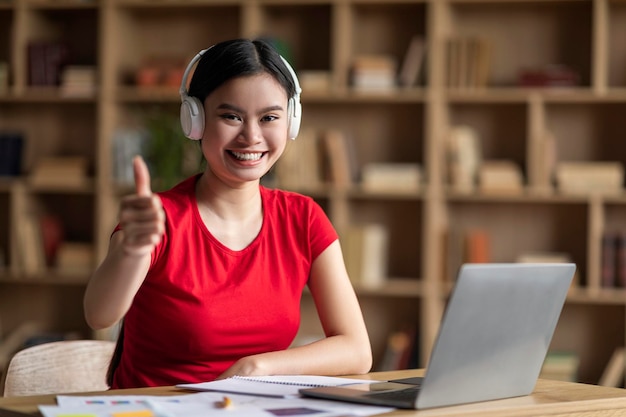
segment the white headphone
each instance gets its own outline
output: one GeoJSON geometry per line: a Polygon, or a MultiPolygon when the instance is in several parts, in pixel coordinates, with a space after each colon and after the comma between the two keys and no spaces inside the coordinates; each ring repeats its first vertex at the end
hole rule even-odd
{"type": "MultiPolygon", "coordinates": [[[[186,88],[188,76],[194,64],[198,62],[206,51],[213,47],[210,47],[199,52],[190,62],[184,72],[179,92],[181,97],[180,119],[183,132],[188,139],[198,140],[202,138],[205,124],[205,118],[203,104],[195,97],[189,96],[186,88]]],[[[287,111],[288,119],[288,137],[293,140],[297,137],[299,130],[301,121],[302,111],[300,100],[301,88],[295,72],[288,62],[281,56],[283,62],[291,75],[295,88],[295,95],[289,99],[287,111]]]]}

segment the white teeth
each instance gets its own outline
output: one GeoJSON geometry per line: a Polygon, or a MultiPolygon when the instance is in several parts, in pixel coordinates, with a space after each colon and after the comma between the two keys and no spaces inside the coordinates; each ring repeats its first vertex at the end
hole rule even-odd
{"type": "Polygon", "coordinates": [[[231,151],[231,152],[237,159],[242,160],[251,161],[260,159],[262,157],[263,153],[259,152],[253,153],[243,153],[231,151]]]}

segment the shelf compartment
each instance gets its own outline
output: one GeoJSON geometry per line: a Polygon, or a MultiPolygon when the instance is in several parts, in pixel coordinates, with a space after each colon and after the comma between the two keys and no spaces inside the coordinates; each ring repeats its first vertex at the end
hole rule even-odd
{"type": "Polygon", "coordinates": [[[624,307],[620,305],[595,305],[572,303],[568,301],[564,307],[553,337],[550,347],[551,351],[561,351],[574,352],[580,360],[577,381],[586,383],[597,384],[604,369],[616,348],[623,347],[624,339],[624,307]],[[611,320],[606,319],[611,316],[611,320]]]}
{"type": "Polygon", "coordinates": [[[16,74],[16,83],[20,90],[27,86],[32,85],[59,86],[61,79],[62,73],[66,65],[98,66],[98,53],[99,11],[95,4],[85,4],[77,2],[64,2],[53,7],[37,7],[33,5],[24,9],[25,18],[29,23],[23,33],[19,33],[19,39],[24,43],[17,45],[20,52],[15,54],[23,62],[18,62],[15,68],[21,73],[16,74]],[[58,61],[49,61],[49,56],[53,53],[58,55],[58,61]],[[81,36],[74,36],[78,32],[81,36]]]}
{"type": "Polygon", "coordinates": [[[565,65],[580,74],[580,85],[589,87],[591,82],[592,30],[593,2],[571,1],[534,1],[514,2],[450,1],[448,36],[472,36],[487,40],[490,45],[489,72],[487,86],[516,86],[520,71],[526,69],[541,69],[554,64],[565,65]]]}
{"type": "Polygon", "coordinates": [[[422,241],[423,229],[422,225],[423,211],[423,206],[420,202],[380,199],[381,200],[351,198],[348,203],[350,215],[346,223],[352,225],[381,224],[388,233],[388,247],[386,255],[388,262],[388,267],[385,279],[389,277],[394,277],[411,280],[417,283],[422,272],[422,261],[423,245],[422,241]]]}
{"type": "MultiPolygon", "coordinates": [[[[124,2],[116,10],[117,14],[113,23],[116,27],[115,33],[111,33],[111,40],[116,46],[113,56],[108,58],[113,60],[117,72],[116,77],[117,86],[136,84],[136,75],[141,66],[160,65],[164,61],[166,66],[173,66],[180,76],[188,63],[199,51],[207,48],[220,41],[240,37],[242,32],[240,25],[241,19],[241,9],[237,3],[229,2],[225,4],[202,3],[202,5],[193,3],[177,4],[168,3],[166,7],[152,7],[152,3],[148,4],[140,2],[124,2]]],[[[171,81],[171,87],[180,87],[180,78],[177,82],[171,81]]]]}
{"type": "Polygon", "coordinates": [[[396,58],[400,64],[408,48],[411,38],[417,34],[426,38],[427,30],[426,18],[428,5],[424,2],[404,2],[392,0],[384,3],[362,2],[352,2],[352,20],[351,49],[354,55],[389,54],[396,58]]]}
{"type": "Polygon", "coordinates": [[[377,102],[339,103],[316,103],[303,104],[303,128],[311,128],[321,132],[328,129],[338,129],[355,143],[356,160],[359,167],[368,162],[403,162],[424,163],[424,106],[419,103],[381,103],[377,102]],[[354,123],[356,113],[360,123],[354,123]]]}
{"type": "MultiPolygon", "coordinates": [[[[452,103],[448,107],[450,128],[467,127],[473,132],[472,136],[476,142],[479,163],[486,161],[507,161],[513,163],[519,170],[522,176],[522,185],[527,184],[529,175],[529,160],[527,156],[528,140],[528,108],[526,103],[504,101],[500,102],[466,103],[452,103]]],[[[472,161],[471,149],[463,149],[455,155],[446,140],[451,140],[450,131],[441,145],[448,158],[449,163],[444,165],[449,184],[463,189],[474,190],[479,187],[478,166],[474,175],[468,171],[464,176],[455,174],[452,161],[459,161],[460,167],[472,161]]]]}
{"type": "Polygon", "coordinates": [[[3,105],[0,114],[0,129],[21,132],[25,140],[23,155],[23,173],[29,173],[38,159],[43,156],[82,156],[87,158],[90,169],[87,175],[92,176],[95,158],[97,138],[96,127],[96,110],[95,105],[89,103],[75,102],[68,102],[60,106],[51,106],[45,103],[19,103],[3,105]],[[32,120],[38,120],[34,124],[32,120]]]}
{"type": "Polygon", "coordinates": [[[587,202],[506,202],[453,201],[447,204],[448,227],[445,260],[448,281],[454,281],[454,277],[460,266],[465,260],[465,238],[470,231],[477,230],[486,233],[488,242],[488,261],[493,262],[515,262],[521,254],[544,252],[568,254],[577,265],[577,273],[580,285],[586,286],[585,277],[587,269],[587,244],[588,238],[587,221],[589,210],[587,202]]]}
{"type": "Polygon", "coordinates": [[[331,71],[331,44],[332,8],[331,3],[307,3],[295,5],[291,4],[267,4],[261,3],[259,28],[252,33],[250,37],[261,37],[270,39],[274,42],[279,52],[292,66],[298,73],[305,70],[310,71],[331,71]]]}
{"type": "Polygon", "coordinates": [[[614,102],[588,104],[584,103],[546,103],[546,129],[554,135],[557,147],[557,161],[618,161],[626,165],[626,142],[622,136],[624,115],[626,111],[626,103],[614,102]]]}
{"type": "Polygon", "coordinates": [[[57,286],[33,285],[27,282],[9,282],[1,281],[0,286],[0,314],[2,321],[4,335],[9,334],[22,324],[31,323],[36,324],[42,331],[36,333],[41,336],[47,336],[69,332],[73,333],[74,337],[85,338],[90,338],[90,331],[84,319],[82,303],[75,301],[81,299],[84,292],[84,286],[57,286]]]}

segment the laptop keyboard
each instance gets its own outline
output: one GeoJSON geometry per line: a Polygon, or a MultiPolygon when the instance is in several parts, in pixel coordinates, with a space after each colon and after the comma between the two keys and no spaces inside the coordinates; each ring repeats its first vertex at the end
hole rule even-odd
{"type": "Polygon", "coordinates": [[[399,390],[383,391],[371,393],[366,394],[365,396],[371,398],[381,399],[393,401],[413,401],[417,395],[420,389],[419,385],[408,388],[399,390]]]}

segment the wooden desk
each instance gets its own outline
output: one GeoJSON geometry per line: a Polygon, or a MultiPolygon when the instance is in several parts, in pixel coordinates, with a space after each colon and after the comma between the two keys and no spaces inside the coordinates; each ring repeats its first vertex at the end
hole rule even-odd
{"type": "MultiPolygon", "coordinates": [[[[602,387],[593,385],[543,380],[539,380],[532,395],[523,397],[417,411],[407,410],[398,410],[384,415],[389,417],[428,416],[503,416],[507,417],[530,416],[572,416],[585,417],[608,416],[626,416],[626,389],[602,387]]],[[[55,395],[44,395],[41,396],[0,398],[0,408],[24,412],[37,416],[37,404],[55,404],[55,395]]],[[[170,395],[178,395],[188,392],[174,387],[159,387],[123,390],[112,390],[101,393],[90,393],[89,395],[97,394],[170,395]]],[[[384,380],[423,375],[421,370],[400,371],[371,373],[365,376],[360,375],[352,377],[379,380],[384,380]]]]}

